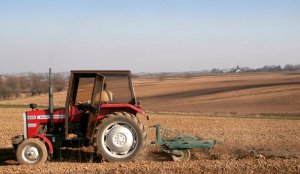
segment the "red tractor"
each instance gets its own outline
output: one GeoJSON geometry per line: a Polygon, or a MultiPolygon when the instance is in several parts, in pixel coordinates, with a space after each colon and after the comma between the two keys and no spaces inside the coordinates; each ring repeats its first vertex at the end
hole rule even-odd
{"type": "Polygon", "coordinates": [[[70,146],[71,142],[77,141],[84,142],[93,147],[95,153],[105,161],[119,162],[124,161],[132,161],[139,154],[140,154],[146,143],[146,132],[144,126],[138,119],[137,114],[145,115],[144,111],[140,109],[140,103],[136,98],[132,84],[130,71],[71,71],[69,85],[66,99],[65,108],[53,109],[53,98],[51,80],[51,68],[49,71],[49,109],[45,110],[38,110],[36,104],[29,104],[32,110],[28,111],[23,114],[24,128],[24,135],[19,135],[12,138],[12,143],[16,151],[17,160],[21,164],[38,164],[43,163],[48,159],[53,157],[53,153],[64,146],[70,146]]]}

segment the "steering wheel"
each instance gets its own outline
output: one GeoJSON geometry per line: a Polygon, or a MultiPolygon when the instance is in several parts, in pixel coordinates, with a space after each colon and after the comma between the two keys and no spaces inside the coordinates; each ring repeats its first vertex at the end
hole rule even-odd
{"type": "Polygon", "coordinates": [[[89,111],[89,110],[91,106],[92,105],[88,102],[79,102],[77,107],[79,110],[84,112],[89,111]]]}

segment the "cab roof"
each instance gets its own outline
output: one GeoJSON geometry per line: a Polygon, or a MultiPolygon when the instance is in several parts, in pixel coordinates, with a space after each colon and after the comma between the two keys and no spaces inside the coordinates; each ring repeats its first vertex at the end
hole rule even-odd
{"type": "Polygon", "coordinates": [[[109,75],[126,75],[130,76],[131,72],[130,70],[71,70],[71,74],[78,74],[76,75],[80,74],[85,75],[91,74],[89,75],[94,74],[109,75]]]}

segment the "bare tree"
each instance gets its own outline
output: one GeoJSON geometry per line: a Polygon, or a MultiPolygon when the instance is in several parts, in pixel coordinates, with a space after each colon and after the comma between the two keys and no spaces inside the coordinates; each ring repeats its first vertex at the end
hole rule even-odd
{"type": "Polygon", "coordinates": [[[32,74],[34,73],[30,74],[29,78],[30,84],[30,88],[32,96],[35,95],[39,95],[43,93],[47,93],[48,89],[48,84],[47,77],[40,74],[32,74]]]}
{"type": "Polygon", "coordinates": [[[283,69],[285,71],[295,71],[300,70],[300,64],[294,65],[290,64],[286,64],[283,69]]]}
{"type": "Polygon", "coordinates": [[[12,77],[8,77],[6,81],[6,86],[9,90],[7,91],[11,91],[9,92],[13,94],[10,94],[16,96],[14,97],[19,97],[21,92],[20,84],[18,82],[18,77],[10,76],[12,77]]]}
{"type": "Polygon", "coordinates": [[[0,87],[0,95],[1,99],[7,99],[12,97],[13,95],[13,93],[12,91],[9,87],[8,88],[6,83],[2,83],[2,85],[0,87]]]}
{"type": "Polygon", "coordinates": [[[62,74],[58,73],[56,74],[54,74],[53,79],[53,88],[54,92],[60,92],[64,90],[66,86],[67,82],[67,81],[62,74]]]}

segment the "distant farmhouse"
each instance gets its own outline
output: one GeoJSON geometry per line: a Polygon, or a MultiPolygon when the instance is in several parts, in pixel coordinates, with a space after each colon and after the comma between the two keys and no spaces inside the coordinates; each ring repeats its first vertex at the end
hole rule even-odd
{"type": "Polygon", "coordinates": [[[224,69],[221,70],[221,73],[237,73],[244,72],[248,70],[250,70],[250,68],[244,67],[246,68],[242,68],[238,65],[236,68],[232,68],[224,69]]]}
{"type": "Polygon", "coordinates": [[[0,75],[0,80],[4,80],[4,81],[9,77],[6,75],[0,75]]]}

